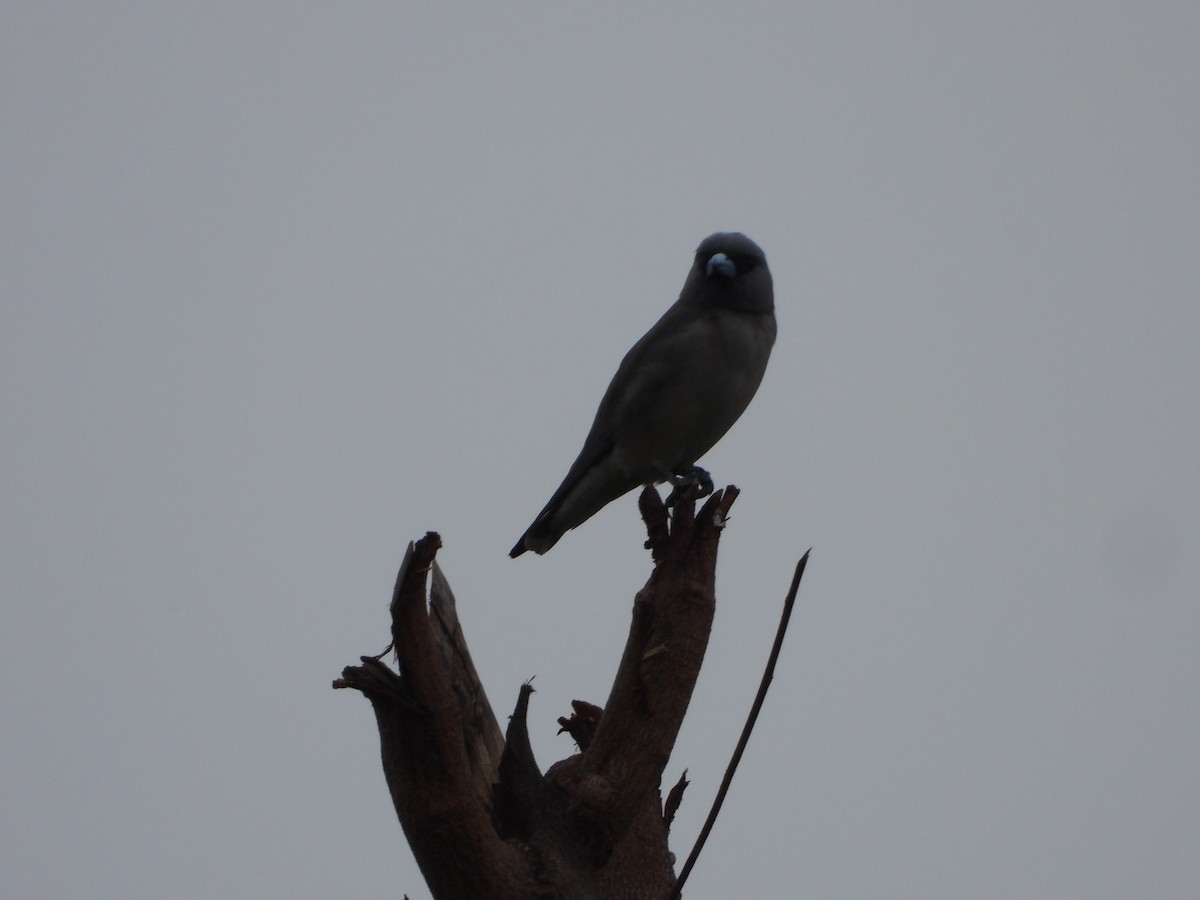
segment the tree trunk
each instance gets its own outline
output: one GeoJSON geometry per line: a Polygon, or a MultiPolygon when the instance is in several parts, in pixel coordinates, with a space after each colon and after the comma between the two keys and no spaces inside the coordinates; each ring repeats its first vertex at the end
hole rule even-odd
{"type": "Polygon", "coordinates": [[[523,684],[506,735],[502,735],[470,657],[449,587],[434,560],[441,539],[432,532],[410,546],[400,569],[391,608],[392,635],[399,675],[376,657],[363,657],[361,666],[346,668],[334,687],[359,689],[371,702],[377,718],[385,774],[396,811],[417,861],[435,900],[610,900],[666,897],[675,886],[674,858],[667,843],[670,820],[686,782],[675,786],[665,816],[659,786],[700,670],[715,610],[715,565],[720,532],[738,490],[731,486],[712,495],[697,516],[694,497],[682,497],[669,524],[659,493],[648,487],[639,498],[654,562],[653,573],[634,601],[630,634],[605,708],[575,700],[572,716],[558,720],[578,743],[580,752],[540,772],[529,745],[526,717],[532,687],[523,684]],[[428,607],[425,595],[426,575],[433,572],[428,607]]]}

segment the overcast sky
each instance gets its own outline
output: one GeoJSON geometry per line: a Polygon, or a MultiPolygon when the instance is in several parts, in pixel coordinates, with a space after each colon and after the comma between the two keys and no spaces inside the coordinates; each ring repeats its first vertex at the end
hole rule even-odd
{"type": "Polygon", "coordinates": [[[764,247],[775,278],[779,337],[762,389],[744,417],[702,463],[742,491],[720,549],[717,620],[701,681],[666,776],[693,780],[673,832],[678,855],[690,850],[750,702],[796,558],[814,548],[792,631],[759,727],[687,897],[1194,898],[1200,879],[1200,4],[1138,3],[536,5],[22,3],[0,10],[0,399],[3,422],[0,689],[3,697],[1,894],[6,898],[429,897],[386,794],[370,705],[329,685],[343,667],[387,644],[386,603],[406,542],[432,529],[492,705],[506,718],[522,681],[536,674],[530,729],[542,768],[574,750],[555,722],[575,697],[603,704],[625,639],[632,598],[650,571],[633,494],[614,503],[542,557],[505,555],[566,473],[620,357],[676,297],[698,242],[713,230],[743,230],[764,247]]]}

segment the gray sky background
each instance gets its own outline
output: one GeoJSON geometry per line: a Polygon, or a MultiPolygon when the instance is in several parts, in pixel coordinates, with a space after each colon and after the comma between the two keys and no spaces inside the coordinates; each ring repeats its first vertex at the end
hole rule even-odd
{"type": "Polygon", "coordinates": [[[575,697],[603,703],[623,644],[633,595],[649,571],[634,495],[613,504],[542,558],[505,556],[572,462],[618,359],[676,297],[697,242],[714,230],[743,230],[764,246],[775,276],[780,336],[764,385],[749,412],[703,462],[744,491],[721,545],[717,620],[703,676],[666,777],[692,776],[673,842],[683,856],[696,836],[758,679],[795,559],[815,549],[772,696],[687,897],[1192,897],[1200,895],[1200,62],[1200,4],[1071,3],[517,6],[461,9],[411,4],[6,4],[0,14],[0,241],[3,565],[0,569],[4,898],[428,896],[388,801],[369,704],[328,684],[344,667],[387,643],[386,600],[406,542],[435,528],[477,662],[498,712],[506,717],[523,679],[537,675],[530,729],[543,768],[574,749],[554,724],[575,697]]]}

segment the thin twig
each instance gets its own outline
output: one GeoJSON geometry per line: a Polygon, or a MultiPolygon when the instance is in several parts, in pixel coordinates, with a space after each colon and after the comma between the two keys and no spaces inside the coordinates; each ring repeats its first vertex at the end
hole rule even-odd
{"type": "Polygon", "coordinates": [[[719,813],[766,696],[781,649],[802,576],[811,552],[811,547],[799,561],[786,599],[774,642],[757,694],[708,816],[692,850],[672,890],[665,900],[678,900],[684,885],[703,847],[719,813]]]}

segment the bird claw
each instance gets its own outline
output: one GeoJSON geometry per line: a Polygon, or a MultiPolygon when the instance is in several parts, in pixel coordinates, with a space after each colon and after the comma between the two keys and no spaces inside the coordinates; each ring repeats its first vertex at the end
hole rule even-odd
{"type": "Polygon", "coordinates": [[[694,465],[675,471],[666,480],[672,484],[672,490],[664,504],[669,508],[673,508],[683,496],[685,492],[692,488],[696,489],[695,498],[699,499],[710,495],[714,489],[714,484],[709,472],[699,467],[694,465]]]}

